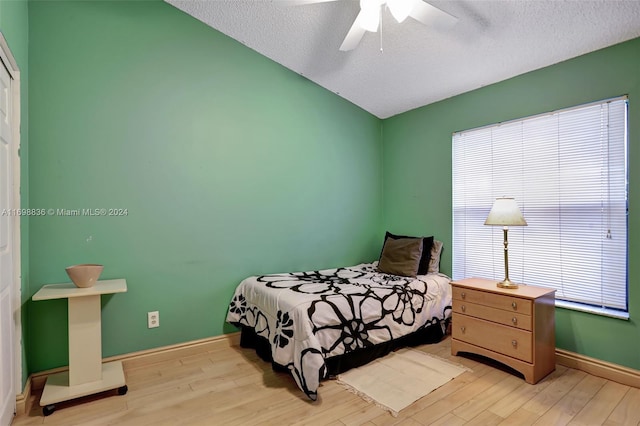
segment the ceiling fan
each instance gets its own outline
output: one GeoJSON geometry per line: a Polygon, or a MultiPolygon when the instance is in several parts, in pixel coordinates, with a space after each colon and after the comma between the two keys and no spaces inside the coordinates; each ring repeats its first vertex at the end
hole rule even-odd
{"type": "MultiPolygon", "coordinates": [[[[348,32],[340,48],[341,51],[346,51],[353,50],[360,42],[366,31],[377,32],[381,18],[382,7],[386,5],[393,16],[398,23],[402,23],[407,17],[411,17],[425,25],[437,27],[443,29],[449,28],[457,22],[458,18],[445,12],[440,9],[421,0],[360,0],[360,11],[348,32]]],[[[308,4],[335,1],[337,0],[297,0],[295,4],[308,4]]]]}

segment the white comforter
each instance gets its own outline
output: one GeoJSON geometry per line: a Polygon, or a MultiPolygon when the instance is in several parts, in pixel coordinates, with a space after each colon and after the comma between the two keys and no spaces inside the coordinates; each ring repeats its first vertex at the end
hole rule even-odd
{"type": "Polygon", "coordinates": [[[264,337],[270,342],[273,361],[289,369],[300,388],[314,401],[317,397],[317,389],[326,372],[325,359],[394,339],[435,324],[443,324],[442,320],[450,316],[451,298],[450,278],[443,274],[427,274],[412,278],[385,274],[377,271],[377,262],[350,267],[309,272],[289,273],[250,277],[242,281],[237,288],[229,307],[227,322],[252,327],[257,335],[264,337]]]}

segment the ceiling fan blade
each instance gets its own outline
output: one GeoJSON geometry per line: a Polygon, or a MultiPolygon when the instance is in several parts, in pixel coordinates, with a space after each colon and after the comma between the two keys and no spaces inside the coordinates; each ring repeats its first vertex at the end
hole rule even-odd
{"type": "Polygon", "coordinates": [[[409,15],[410,16],[425,25],[434,27],[440,29],[447,29],[454,25],[459,19],[445,12],[440,9],[421,0],[416,0],[409,15]]]}
{"type": "Polygon", "coordinates": [[[361,7],[360,11],[355,20],[358,25],[368,31],[373,32],[377,32],[379,26],[381,14],[380,15],[382,3],[376,0],[370,0],[366,1],[361,0],[361,7]]]}
{"type": "Polygon", "coordinates": [[[391,13],[398,23],[402,23],[409,15],[413,7],[415,2],[421,0],[387,0],[386,3],[391,13]]]}
{"type": "Polygon", "coordinates": [[[348,51],[354,49],[359,43],[363,36],[366,31],[360,24],[358,19],[362,13],[361,11],[360,13],[354,22],[346,36],[340,48],[341,51],[348,51]]]}

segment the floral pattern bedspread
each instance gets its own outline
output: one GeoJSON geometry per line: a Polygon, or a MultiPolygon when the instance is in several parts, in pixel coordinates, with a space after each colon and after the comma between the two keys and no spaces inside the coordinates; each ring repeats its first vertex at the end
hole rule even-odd
{"type": "Polygon", "coordinates": [[[392,340],[435,324],[441,324],[451,313],[451,298],[450,277],[438,273],[423,275],[414,278],[385,274],[377,271],[377,262],[354,266],[317,271],[254,276],[243,280],[236,289],[228,310],[227,321],[233,324],[252,327],[257,335],[264,337],[270,342],[273,361],[289,369],[299,387],[312,400],[316,399],[320,380],[326,377],[325,359],[392,340]]]}

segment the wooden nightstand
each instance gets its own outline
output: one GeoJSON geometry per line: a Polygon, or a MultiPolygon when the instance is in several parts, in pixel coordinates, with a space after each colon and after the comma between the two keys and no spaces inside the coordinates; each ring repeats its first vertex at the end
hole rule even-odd
{"type": "Polygon", "coordinates": [[[505,289],[497,287],[495,280],[471,278],[451,282],[453,293],[452,335],[451,348],[453,356],[463,352],[478,354],[491,358],[504,364],[523,374],[527,383],[535,384],[555,369],[555,290],[531,286],[521,285],[516,289],[505,289]]]}

